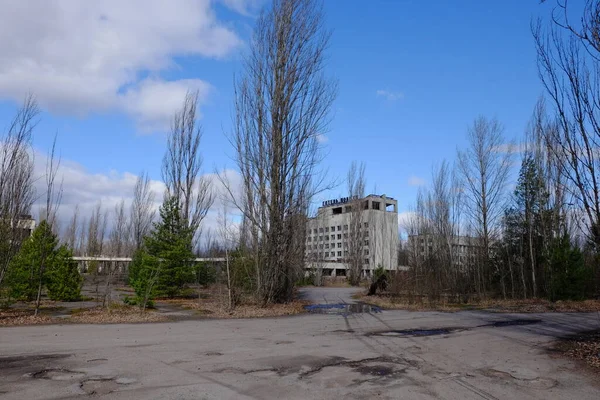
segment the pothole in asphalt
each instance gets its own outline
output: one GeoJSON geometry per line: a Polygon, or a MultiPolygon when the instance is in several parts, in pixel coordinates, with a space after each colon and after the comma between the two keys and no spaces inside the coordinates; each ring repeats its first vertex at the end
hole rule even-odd
{"type": "Polygon", "coordinates": [[[79,379],[83,378],[86,374],[82,372],[72,371],[65,369],[45,369],[31,374],[31,377],[37,379],[43,379],[59,381],[63,381],[79,379]]]}
{"type": "Polygon", "coordinates": [[[383,336],[431,336],[449,334],[455,331],[463,329],[458,328],[437,328],[435,329],[422,329],[400,330],[396,330],[384,331],[371,333],[368,335],[383,336]]]}
{"type": "Polygon", "coordinates": [[[316,304],[308,305],[304,307],[308,312],[322,314],[339,314],[362,313],[378,313],[382,311],[380,307],[360,302],[355,303],[347,303],[325,304],[316,304]]]}
{"type": "Polygon", "coordinates": [[[137,380],[133,378],[121,377],[117,378],[111,377],[91,377],[80,382],[79,388],[89,395],[103,395],[111,393],[115,391],[122,385],[128,385],[137,382],[137,380]]]}
{"type": "Polygon", "coordinates": [[[497,327],[518,326],[536,324],[542,322],[541,320],[537,319],[515,319],[511,320],[505,320],[492,322],[488,324],[484,325],[485,326],[497,327]]]}

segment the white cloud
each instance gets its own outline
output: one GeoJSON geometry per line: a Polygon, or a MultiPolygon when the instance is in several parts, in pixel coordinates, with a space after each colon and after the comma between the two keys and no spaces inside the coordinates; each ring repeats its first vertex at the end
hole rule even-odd
{"type": "Polygon", "coordinates": [[[524,152],[527,150],[527,144],[523,143],[516,145],[513,143],[506,143],[494,147],[493,150],[494,151],[498,153],[512,153],[512,154],[524,152]]]}
{"type": "Polygon", "coordinates": [[[412,221],[416,218],[417,214],[411,211],[407,211],[405,212],[400,212],[398,215],[398,224],[400,229],[405,230],[408,228],[412,221]]]}
{"type": "Polygon", "coordinates": [[[152,79],[148,79],[141,82],[135,87],[129,88],[120,98],[122,107],[138,121],[138,124],[143,131],[150,131],[158,129],[166,129],[175,111],[181,108],[182,101],[188,90],[196,90],[198,93],[198,100],[201,105],[204,102],[212,88],[209,84],[203,81],[195,79],[191,79],[168,82],[152,79]]]}
{"type": "Polygon", "coordinates": [[[256,13],[265,2],[267,0],[221,0],[224,5],[233,10],[243,15],[247,16],[256,13]]]}
{"type": "Polygon", "coordinates": [[[408,185],[411,186],[424,186],[426,183],[424,179],[413,175],[414,176],[410,176],[408,180],[408,185]]]}
{"type": "Polygon", "coordinates": [[[328,142],[329,140],[329,139],[326,135],[322,134],[318,134],[316,137],[317,142],[323,144],[328,142]]]}
{"type": "MultiPolygon", "coordinates": [[[[78,207],[80,220],[89,218],[97,204],[101,202],[104,211],[109,213],[108,225],[111,226],[115,207],[123,199],[127,208],[131,204],[135,184],[138,176],[129,172],[110,171],[109,173],[91,173],[79,164],[68,160],[61,160],[57,175],[57,186],[62,180],[62,198],[58,212],[59,227],[64,229],[73,215],[74,210],[78,207]]],[[[222,204],[228,193],[213,172],[205,175],[211,183],[215,196],[215,201],[203,224],[203,231],[211,230],[216,233],[218,224],[217,213],[223,208],[222,204]]],[[[35,166],[34,171],[37,200],[32,211],[37,217],[45,202],[45,185],[44,177],[47,155],[37,152],[35,156],[35,166]]],[[[241,191],[241,178],[236,171],[227,169],[220,172],[228,179],[233,193],[239,199],[241,191]]],[[[154,208],[157,212],[162,202],[165,189],[164,183],[159,180],[151,180],[150,186],[155,195],[154,208]]],[[[229,212],[233,215],[238,213],[231,206],[229,212]]]]}
{"type": "Polygon", "coordinates": [[[389,101],[395,101],[400,100],[404,98],[404,94],[402,92],[386,90],[381,89],[376,91],[376,95],[379,97],[382,97],[389,101]]]}
{"type": "Polygon", "coordinates": [[[0,98],[20,101],[27,92],[35,93],[42,107],[56,113],[85,115],[91,112],[121,111],[129,114],[145,125],[151,122],[163,123],[162,118],[155,116],[159,94],[168,100],[162,115],[166,114],[174,99],[182,96],[182,87],[205,88],[209,85],[199,80],[167,82],[158,77],[161,72],[175,67],[174,56],[196,56],[223,58],[239,46],[241,41],[233,31],[217,20],[210,0],[180,0],[173,2],[158,0],[107,0],[91,2],[74,0],[28,1],[23,0],[4,8],[0,17],[0,98]]]}

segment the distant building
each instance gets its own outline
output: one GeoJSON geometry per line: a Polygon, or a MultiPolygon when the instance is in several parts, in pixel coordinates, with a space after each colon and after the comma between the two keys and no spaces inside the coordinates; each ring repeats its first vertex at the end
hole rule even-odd
{"type": "Polygon", "coordinates": [[[21,234],[21,240],[25,239],[31,236],[36,227],[36,223],[35,219],[33,219],[31,215],[21,215],[17,223],[21,234]]]}
{"type": "Polygon", "coordinates": [[[467,236],[450,236],[447,243],[442,237],[429,234],[421,234],[419,235],[412,235],[408,237],[408,249],[412,257],[416,257],[423,260],[437,252],[442,246],[445,250],[450,246],[452,253],[453,264],[459,267],[466,266],[475,262],[477,256],[482,247],[479,240],[475,237],[467,236]]]}
{"type": "MultiPolygon", "coordinates": [[[[349,254],[349,229],[351,214],[351,205],[355,199],[345,198],[326,201],[318,210],[317,216],[308,220],[306,239],[306,252],[307,268],[322,268],[325,276],[345,276],[348,266],[347,261],[349,254]]],[[[358,204],[362,204],[364,208],[361,212],[364,262],[363,271],[363,276],[370,276],[375,268],[382,265],[385,269],[394,270],[397,266],[397,251],[399,242],[398,229],[398,213],[397,200],[383,195],[376,195],[372,194],[363,198],[358,204]]]]}

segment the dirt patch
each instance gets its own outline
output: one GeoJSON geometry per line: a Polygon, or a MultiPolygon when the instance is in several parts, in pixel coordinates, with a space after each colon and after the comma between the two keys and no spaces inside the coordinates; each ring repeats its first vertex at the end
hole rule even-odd
{"type": "Polygon", "coordinates": [[[584,332],[563,338],[555,344],[552,350],[569,358],[582,361],[584,362],[596,372],[600,374],[600,330],[593,330],[595,331],[584,332]]]}
{"type": "Polygon", "coordinates": [[[276,304],[264,306],[254,303],[247,303],[236,306],[233,310],[229,310],[224,302],[212,298],[199,301],[195,300],[180,299],[165,300],[160,303],[172,306],[177,306],[185,310],[192,310],[196,312],[195,316],[224,319],[239,318],[256,318],[286,316],[300,314],[305,312],[304,307],[308,303],[301,301],[295,301],[285,304],[276,304]]]}
{"type": "Polygon", "coordinates": [[[78,323],[93,324],[116,323],[133,323],[162,322],[169,321],[169,318],[152,311],[140,312],[139,308],[128,306],[114,306],[108,309],[100,307],[73,309],[68,317],[42,315],[34,316],[31,310],[17,309],[11,309],[0,311],[0,326],[10,326],[31,325],[61,323],[78,323]]]}
{"type": "Polygon", "coordinates": [[[0,326],[34,325],[39,324],[48,324],[53,322],[55,320],[51,317],[46,315],[40,315],[34,316],[32,310],[16,309],[5,309],[0,311],[0,326]]]}
{"type": "Polygon", "coordinates": [[[413,296],[415,297],[403,296],[398,297],[384,294],[373,296],[367,296],[364,292],[354,296],[355,298],[380,307],[384,309],[395,309],[413,311],[431,311],[454,312],[465,310],[487,310],[502,313],[534,313],[557,312],[593,312],[600,311],[600,300],[570,301],[562,301],[552,302],[542,299],[520,300],[489,300],[473,301],[466,303],[458,303],[449,301],[447,298],[436,301],[430,300],[425,297],[413,296]]]}
{"type": "Polygon", "coordinates": [[[108,309],[99,307],[85,310],[81,310],[71,316],[70,322],[75,323],[103,324],[110,323],[137,323],[160,322],[164,322],[170,320],[166,317],[154,311],[150,310],[141,313],[139,307],[127,306],[116,306],[108,309]]]}

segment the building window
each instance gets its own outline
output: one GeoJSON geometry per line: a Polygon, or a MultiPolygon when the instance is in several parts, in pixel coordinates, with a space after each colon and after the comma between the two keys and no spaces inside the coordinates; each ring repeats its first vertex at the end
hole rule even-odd
{"type": "Polygon", "coordinates": [[[372,203],[372,209],[376,210],[380,210],[380,202],[376,202],[374,200],[372,203]]]}
{"type": "Polygon", "coordinates": [[[319,228],[319,232],[322,233],[323,232],[323,228],[319,228]]]}
{"type": "Polygon", "coordinates": [[[335,240],[335,235],[331,235],[331,240],[335,240]]]}
{"type": "Polygon", "coordinates": [[[341,257],[342,256],[342,252],[340,251],[338,251],[337,254],[338,257],[341,257]]]}
{"type": "Polygon", "coordinates": [[[369,225],[368,222],[365,222],[364,224],[364,228],[368,228],[369,225]]]}
{"type": "Polygon", "coordinates": [[[340,240],[341,240],[342,236],[341,234],[337,234],[337,239],[340,240]]]}
{"type": "Polygon", "coordinates": [[[322,241],[323,240],[323,236],[319,236],[319,241],[322,241]]]}
{"type": "Polygon", "coordinates": [[[329,232],[329,227],[325,227],[325,232],[329,232]]]}
{"type": "Polygon", "coordinates": [[[344,233],[344,238],[347,239],[348,237],[348,233],[344,233]]]}
{"type": "Polygon", "coordinates": [[[339,224],[337,227],[337,231],[341,231],[341,227],[339,224]]]}
{"type": "Polygon", "coordinates": [[[329,257],[329,252],[325,252],[324,255],[325,258],[329,257]]]}
{"type": "Polygon", "coordinates": [[[348,251],[346,251],[348,250],[344,251],[344,256],[346,256],[347,258],[348,254],[348,251]]]}
{"type": "Polygon", "coordinates": [[[343,227],[344,231],[347,231],[348,229],[348,225],[347,224],[343,226],[345,227],[343,227]]]}
{"type": "Polygon", "coordinates": [[[342,243],[340,242],[338,242],[337,245],[338,248],[341,248],[342,247],[342,243]]]}
{"type": "Polygon", "coordinates": [[[363,234],[364,237],[368,237],[369,236],[369,232],[368,231],[364,231],[363,234]]]}
{"type": "Polygon", "coordinates": [[[335,226],[331,226],[330,231],[333,232],[335,231],[335,226]]]}
{"type": "Polygon", "coordinates": [[[325,235],[325,240],[328,241],[329,239],[329,235],[325,235]]]}
{"type": "Polygon", "coordinates": [[[310,237],[308,237],[307,240],[309,242],[311,242],[312,238],[310,237]]]}
{"type": "Polygon", "coordinates": [[[369,255],[369,249],[364,249],[364,255],[369,255]]]}
{"type": "Polygon", "coordinates": [[[364,240],[364,245],[367,246],[369,246],[369,240],[367,239],[364,240]]]}
{"type": "Polygon", "coordinates": [[[329,249],[329,244],[325,244],[325,249],[329,249]]]}
{"type": "Polygon", "coordinates": [[[366,258],[364,259],[364,263],[368,265],[369,264],[369,260],[370,259],[366,258]]]}

